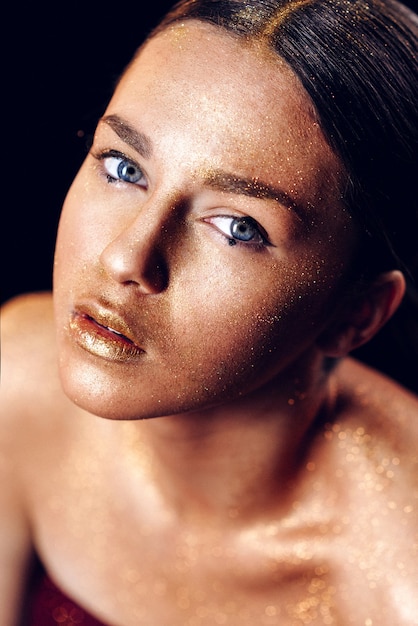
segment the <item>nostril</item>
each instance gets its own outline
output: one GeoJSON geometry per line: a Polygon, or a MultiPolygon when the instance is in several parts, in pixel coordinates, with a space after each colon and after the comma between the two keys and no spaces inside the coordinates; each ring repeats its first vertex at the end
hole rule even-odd
{"type": "Polygon", "coordinates": [[[168,285],[169,274],[168,265],[163,255],[152,241],[147,242],[128,242],[129,236],[126,231],[112,241],[101,253],[100,261],[107,275],[114,281],[120,284],[131,285],[136,284],[142,293],[157,293],[166,289],[168,285]]]}

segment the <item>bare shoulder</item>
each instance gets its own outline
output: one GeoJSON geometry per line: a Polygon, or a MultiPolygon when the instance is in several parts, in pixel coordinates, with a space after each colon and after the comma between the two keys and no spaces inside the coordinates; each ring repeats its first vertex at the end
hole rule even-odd
{"type": "Polygon", "coordinates": [[[341,391],[342,407],[342,416],[349,421],[363,423],[363,426],[394,445],[398,445],[402,443],[408,447],[417,449],[418,431],[418,396],[391,379],[370,367],[353,359],[347,359],[338,367],[336,372],[338,387],[341,391]]]}
{"type": "Polygon", "coordinates": [[[45,345],[44,339],[53,337],[53,314],[52,295],[48,292],[40,292],[21,295],[10,300],[3,305],[1,311],[1,324],[2,346],[6,352],[6,356],[18,358],[25,350],[27,359],[31,355],[26,352],[32,348],[40,347],[43,343],[44,348],[48,348],[49,343],[45,345]]]}
{"type": "MultiPolygon", "coordinates": [[[[394,519],[394,526],[401,525],[415,535],[417,528],[418,492],[418,399],[416,395],[377,371],[348,358],[336,371],[340,391],[337,401],[336,417],[328,427],[327,439],[333,443],[334,457],[339,472],[347,478],[347,484],[352,486],[351,497],[364,500],[360,505],[365,511],[379,505],[384,512],[386,520],[394,519]]],[[[365,522],[368,527],[371,518],[366,516],[365,522]]]]}
{"type": "Polygon", "coordinates": [[[415,624],[418,607],[415,584],[418,573],[417,561],[418,493],[418,399],[414,394],[380,373],[352,359],[348,359],[338,366],[335,373],[338,388],[336,417],[328,425],[325,433],[331,465],[327,467],[326,480],[328,493],[334,485],[340,520],[345,520],[334,546],[333,554],[338,554],[337,545],[341,548],[339,575],[351,592],[345,609],[358,617],[356,623],[403,624],[415,624]]]}
{"type": "Polygon", "coordinates": [[[5,304],[1,312],[1,348],[0,435],[13,449],[17,459],[20,450],[31,440],[31,450],[37,444],[56,421],[66,400],[61,388],[58,371],[52,300],[51,293],[36,293],[17,297],[5,304]]]}
{"type": "Polygon", "coordinates": [[[53,413],[45,410],[46,400],[52,402],[58,393],[56,370],[51,296],[47,294],[34,294],[15,298],[4,305],[1,312],[1,363],[0,422],[0,595],[5,600],[0,607],[0,623],[5,624],[15,623],[22,603],[26,576],[33,549],[30,518],[25,477],[28,473],[33,477],[32,451],[41,449],[39,443],[47,439],[36,433],[43,416],[53,413]]]}
{"type": "Polygon", "coordinates": [[[52,296],[48,293],[35,293],[16,297],[5,304],[2,308],[1,314],[2,376],[2,401],[13,400],[13,406],[19,406],[24,400],[35,392],[39,395],[45,387],[47,380],[50,388],[52,382],[57,380],[55,337],[53,318],[52,296]]]}
{"type": "MultiPolygon", "coordinates": [[[[417,396],[386,376],[363,364],[348,358],[337,370],[340,408],[335,421],[330,426],[329,438],[334,441],[340,468],[353,486],[352,496],[364,498],[362,507],[370,512],[373,506],[379,506],[381,512],[385,511],[386,522],[393,518],[395,524],[402,525],[406,538],[408,528],[411,533],[416,533],[418,486],[418,401],[417,396]]],[[[370,515],[365,520],[369,526],[370,515]]]]}

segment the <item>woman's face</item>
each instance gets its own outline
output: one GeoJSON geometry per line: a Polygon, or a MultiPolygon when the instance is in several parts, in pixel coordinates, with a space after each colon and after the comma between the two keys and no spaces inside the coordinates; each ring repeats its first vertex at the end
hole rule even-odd
{"type": "Polygon", "coordinates": [[[317,348],[315,342],[332,318],[342,275],[349,262],[355,230],[340,203],[342,180],[337,160],[324,139],[304,91],[287,66],[261,46],[246,45],[213,26],[190,22],[177,26],[149,41],[124,75],[98,127],[91,150],[67,196],[59,228],[54,279],[55,302],[62,378],[65,390],[73,400],[89,410],[106,417],[129,419],[195,410],[246,397],[270,382],[279,390],[296,361],[302,369],[317,348]]]}

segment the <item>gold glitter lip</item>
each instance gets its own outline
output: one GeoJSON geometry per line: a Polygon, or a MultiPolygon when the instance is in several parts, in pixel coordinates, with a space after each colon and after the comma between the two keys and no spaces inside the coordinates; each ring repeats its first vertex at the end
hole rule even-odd
{"type": "Polygon", "coordinates": [[[91,354],[109,361],[120,362],[129,362],[137,359],[145,352],[129,337],[130,331],[123,320],[106,311],[94,312],[94,314],[87,311],[74,311],[70,320],[69,327],[73,338],[78,345],[91,354]]]}

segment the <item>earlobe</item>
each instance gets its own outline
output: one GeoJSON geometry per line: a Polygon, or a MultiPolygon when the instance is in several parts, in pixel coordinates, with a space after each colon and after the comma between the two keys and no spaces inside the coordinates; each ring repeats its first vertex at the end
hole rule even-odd
{"type": "Polygon", "coordinates": [[[369,341],[381,329],[397,310],[403,298],[406,287],[404,275],[398,269],[379,275],[362,295],[341,313],[339,322],[326,330],[319,338],[318,344],[325,356],[336,358],[342,357],[369,341]]]}

